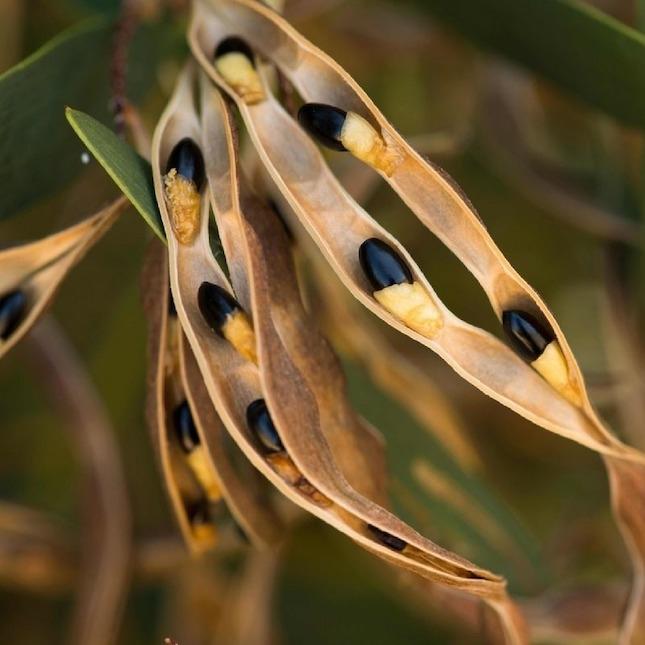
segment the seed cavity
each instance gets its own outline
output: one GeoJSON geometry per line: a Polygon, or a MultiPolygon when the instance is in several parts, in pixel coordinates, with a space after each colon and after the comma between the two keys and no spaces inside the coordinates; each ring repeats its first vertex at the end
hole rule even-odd
{"type": "Polygon", "coordinates": [[[503,327],[514,349],[549,383],[566,398],[575,405],[581,405],[581,398],[579,390],[570,382],[568,365],[554,333],[531,314],[517,310],[503,311],[502,319],[503,327]]]}
{"type": "Polygon", "coordinates": [[[26,312],[27,306],[27,298],[25,292],[21,290],[14,290],[0,297],[0,341],[7,341],[20,325],[26,312]]]}
{"type": "Polygon", "coordinates": [[[390,176],[402,161],[402,155],[396,146],[387,144],[383,138],[366,119],[354,112],[347,112],[337,107],[319,103],[308,103],[301,107],[298,114],[298,119],[303,128],[321,144],[331,149],[339,151],[349,151],[360,160],[390,176]]]}
{"type": "Polygon", "coordinates": [[[237,36],[232,36],[222,41],[217,47],[214,56],[216,69],[223,78],[242,99],[247,105],[253,105],[265,100],[266,95],[254,61],[254,52],[244,40],[237,36]]]}
{"type": "Polygon", "coordinates": [[[382,544],[394,551],[401,552],[406,548],[407,544],[405,541],[370,524],[367,524],[367,528],[374,538],[382,544]]]}
{"type": "Polygon", "coordinates": [[[373,289],[373,296],[386,310],[410,328],[428,338],[433,338],[443,326],[443,318],[425,288],[414,280],[411,270],[403,259],[391,246],[378,238],[371,238],[363,242],[359,250],[359,260],[362,268],[373,289]]]}
{"type": "Polygon", "coordinates": [[[216,501],[221,498],[221,488],[216,478],[211,464],[201,443],[191,410],[188,402],[184,401],[173,412],[174,429],[179,443],[186,456],[188,464],[195,477],[202,487],[209,500],[216,501]]]}
{"type": "Polygon", "coordinates": [[[285,450],[281,440],[269,413],[268,408],[264,399],[258,399],[251,403],[247,409],[247,421],[248,425],[253,431],[255,435],[266,450],[270,452],[281,452],[285,450]]]}
{"type": "Polygon", "coordinates": [[[204,163],[201,151],[195,142],[189,138],[184,138],[176,144],[170,155],[164,179],[165,196],[173,230],[179,242],[185,245],[191,244],[195,239],[199,230],[201,215],[201,203],[200,192],[203,188],[205,176],[204,163]]]}
{"type": "Polygon", "coordinates": [[[203,317],[210,328],[219,335],[229,341],[243,357],[252,362],[257,363],[256,339],[252,326],[246,314],[237,301],[228,291],[217,285],[205,281],[200,287],[198,293],[198,306],[203,317]]]}

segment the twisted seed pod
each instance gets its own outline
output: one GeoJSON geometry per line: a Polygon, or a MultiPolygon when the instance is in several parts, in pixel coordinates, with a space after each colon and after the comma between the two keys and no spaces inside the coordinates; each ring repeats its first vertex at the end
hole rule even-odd
{"type": "MultiPolygon", "coordinates": [[[[559,393],[505,344],[486,332],[463,322],[445,307],[405,249],[349,196],[330,171],[317,148],[293,119],[279,104],[266,87],[267,99],[250,107],[238,99],[210,63],[206,54],[216,42],[226,37],[230,28],[222,20],[223,9],[216,13],[197,1],[189,38],[194,54],[211,78],[227,90],[236,101],[258,152],[274,181],[342,281],[361,303],[393,327],[435,351],[463,377],[482,391],[535,423],[601,452],[641,460],[642,456],[624,446],[600,424],[595,415],[591,416],[559,393]],[[412,273],[414,281],[435,316],[434,324],[416,331],[404,323],[376,299],[372,286],[366,280],[358,261],[360,245],[369,238],[382,240],[397,253],[412,273]]],[[[235,15],[242,25],[260,23],[268,31],[274,22],[265,23],[252,11],[250,17],[235,15]]],[[[276,37],[265,45],[274,54],[271,44],[276,37]]],[[[249,41],[254,32],[248,28],[249,41]]],[[[235,11],[244,11],[242,3],[235,11]]]]}
{"type": "MultiPolygon", "coordinates": [[[[178,87],[155,132],[152,160],[156,189],[163,221],[168,237],[171,283],[179,317],[199,365],[210,395],[228,431],[251,462],[287,497],[301,507],[332,525],[378,556],[403,568],[482,597],[499,612],[510,643],[525,642],[522,621],[506,594],[503,580],[438,547],[350,487],[338,467],[320,426],[334,423],[324,406],[325,400],[316,400],[321,389],[305,368],[306,357],[297,364],[282,344],[279,326],[291,323],[291,313],[298,313],[300,306],[280,296],[283,285],[287,285],[286,293],[299,295],[288,269],[288,247],[281,224],[265,212],[251,222],[260,234],[253,233],[245,218],[243,230],[255,321],[259,334],[260,370],[236,350],[232,343],[212,332],[202,317],[197,300],[198,287],[206,280],[230,290],[227,280],[213,258],[208,245],[207,208],[203,207],[200,233],[190,245],[182,244],[174,237],[165,202],[161,169],[175,141],[192,130],[196,119],[192,96],[192,73],[189,68],[179,82],[178,87]],[[252,402],[265,397],[288,454],[280,461],[270,461],[245,423],[246,410],[252,402]],[[381,535],[405,545],[401,552],[376,539],[373,529],[381,535]]],[[[218,109],[214,100],[210,107],[218,109]]]]}
{"type": "MultiPolygon", "coordinates": [[[[307,101],[327,103],[354,115],[374,144],[357,154],[375,168],[394,189],[417,217],[453,251],[482,285],[498,317],[513,309],[530,315],[553,336],[550,344],[558,375],[541,370],[556,386],[527,375],[531,369],[524,362],[511,359],[507,350],[489,336],[455,319],[438,301],[426,283],[419,280],[444,318],[444,327],[434,344],[389,318],[365,297],[364,286],[352,280],[351,265],[344,267],[337,262],[344,249],[335,243],[332,229],[342,213],[353,210],[353,218],[343,226],[346,237],[359,213],[330,175],[320,157],[316,158],[272,97],[251,108],[236,101],[262,159],[276,183],[309,230],[340,276],[359,299],[394,327],[435,350],[466,379],[487,394],[540,426],[602,453],[610,476],[613,509],[633,562],[636,577],[621,637],[623,643],[645,634],[645,529],[641,520],[645,494],[640,483],[645,479],[644,455],[620,442],[605,426],[592,408],[579,367],[561,330],[536,292],[518,275],[494,243],[469,201],[446,175],[419,156],[391,126],[368,97],[340,66],[297,33],[286,21],[249,0],[213,0],[208,7],[199,0],[194,3],[195,8],[189,40],[197,60],[217,83],[237,98],[211,67],[206,53],[211,41],[224,38],[233,25],[254,49],[274,62],[307,101]],[[280,143],[286,141],[293,144],[288,155],[280,143]]],[[[416,267],[411,268],[419,281],[416,267]]]]}
{"type": "Polygon", "coordinates": [[[179,527],[186,543],[192,553],[199,554],[215,546],[216,527],[195,527],[191,525],[190,511],[206,497],[216,504],[220,496],[239,527],[258,546],[275,543],[279,536],[280,522],[265,499],[252,470],[233,462],[235,448],[231,443],[209,399],[193,357],[169,302],[167,252],[160,242],[152,241],[145,266],[142,287],[149,328],[149,362],[147,416],[153,442],[168,495],[179,527]],[[190,455],[186,454],[176,436],[174,413],[184,403],[190,411],[197,435],[190,455]],[[190,473],[196,465],[201,470],[190,473]]]}
{"type": "Polygon", "coordinates": [[[69,228],[38,241],[0,251],[0,358],[12,348],[33,326],[49,305],[67,274],[84,256],[91,247],[106,233],[127,204],[127,200],[122,197],[92,216],[69,228]]]}

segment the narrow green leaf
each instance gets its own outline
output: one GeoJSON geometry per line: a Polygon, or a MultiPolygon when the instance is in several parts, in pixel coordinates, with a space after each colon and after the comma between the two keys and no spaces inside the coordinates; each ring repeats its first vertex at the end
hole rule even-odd
{"type": "Polygon", "coordinates": [[[643,129],[645,123],[645,36],[602,12],[578,0],[439,0],[408,0],[421,10],[429,12],[467,38],[522,65],[552,81],[579,99],[629,125],[643,129]]]}
{"type": "MultiPolygon", "coordinates": [[[[8,217],[62,188],[84,169],[81,159],[82,145],[65,124],[64,109],[66,105],[72,105],[105,121],[109,118],[109,77],[112,36],[112,22],[106,17],[85,22],[64,32],[0,77],[0,184],[6,188],[0,195],[0,219],[8,217]]],[[[128,96],[133,102],[141,99],[155,81],[155,69],[160,60],[184,50],[184,44],[179,45],[177,28],[168,21],[143,26],[139,29],[131,47],[127,72],[128,82],[128,96]]]]}
{"type": "Polygon", "coordinates": [[[78,136],[120,189],[128,198],[159,238],[165,242],[165,236],[155,196],[151,165],[135,152],[132,148],[109,129],[94,118],[82,112],[68,107],[65,112],[68,121],[78,136]]]}

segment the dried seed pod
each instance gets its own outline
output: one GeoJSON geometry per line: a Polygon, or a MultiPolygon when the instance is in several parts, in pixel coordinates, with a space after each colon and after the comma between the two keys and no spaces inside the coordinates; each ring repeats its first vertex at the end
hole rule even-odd
{"type": "Polygon", "coordinates": [[[247,422],[249,426],[254,432],[265,449],[270,452],[280,452],[284,451],[284,447],[270,415],[264,399],[258,399],[251,403],[247,409],[247,422]]]}
{"type": "Polygon", "coordinates": [[[0,251],[0,357],[10,350],[35,323],[51,301],[60,285],[68,273],[83,257],[88,250],[104,235],[127,205],[126,198],[120,198],[94,215],[67,229],[38,241],[0,251]]]}
{"type": "Polygon", "coordinates": [[[513,346],[520,355],[531,364],[537,372],[558,391],[575,404],[579,405],[581,401],[579,392],[570,383],[568,366],[555,335],[529,313],[516,310],[504,311],[502,318],[504,329],[513,346]]]}
{"type": "Polygon", "coordinates": [[[317,141],[334,150],[341,151],[349,151],[359,159],[388,175],[392,174],[397,166],[402,160],[400,153],[392,146],[388,146],[376,130],[368,121],[358,114],[353,112],[348,112],[336,107],[319,103],[307,103],[300,108],[298,115],[299,122],[317,141]]]}
{"type": "Polygon", "coordinates": [[[7,341],[21,323],[27,309],[27,296],[24,290],[16,289],[0,297],[0,341],[7,341]]]}
{"type": "Polygon", "coordinates": [[[171,215],[174,232],[181,244],[191,244],[194,239],[199,228],[201,204],[200,194],[204,180],[204,164],[201,151],[193,139],[189,137],[185,137],[175,144],[168,158],[164,180],[165,195],[171,215]]]}
{"type": "Polygon", "coordinates": [[[257,357],[255,345],[255,336],[249,319],[237,301],[223,287],[204,281],[199,287],[198,296],[198,302],[199,308],[205,320],[211,329],[226,339],[248,360],[257,363],[257,357]]]}
{"type": "Polygon", "coordinates": [[[247,43],[237,36],[230,36],[223,40],[217,45],[214,56],[214,63],[221,75],[234,90],[247,104],[252,105],[262,101],[265,97],[262,82],[257,72],[254,60],[254,53],[247,43]]]}

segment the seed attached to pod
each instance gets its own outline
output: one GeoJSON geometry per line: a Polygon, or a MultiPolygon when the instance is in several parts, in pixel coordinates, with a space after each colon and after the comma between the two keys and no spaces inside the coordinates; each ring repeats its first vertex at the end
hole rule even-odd
{"type": "Polygon", "coordinates": [[[199,543],[202,548],[207,549],[215,545],[217,538],[217,531],[212,519],[210,506],[207,500],[202,500],[188,508],[188,516],[194,538],[199,543]]]}
{"type": "Polygon", "coordinates": [[[411,270],[397,252],[385,242],[376,238],[371,238],[363,242],[359,250],[359,260],[363,270],[374,291],[373,296],[386,310],[410,328],[429,338],[433,338],[442,327],[443,321],[439,311],[423,286],[414,280],[411,270]]]}
{"type": "Polygon", "coordinates": [[[232,36],[222,41],[216,49],[214,58],[217,71],[247,105],[252,105],[263,101],[266,97],[261,80],[255,67],[254,54],[252,50],[244,40],[236,36],[232,36]]]}
{"type": "Polygon", "coordinates": [[[189,467],[202,487],[209,500],[216,501],[221,498],[221,492],[219,484],[214,474],[213,468],[207,457],[206,452],[201,443],[189,404],[185,400],[173,412],[174,427],[178,441],[186,456],[189,467]]]}
{"type": "Polygon", "coordinates": [[[217,285],[205,281],[200,287],[198,293],[198,305],[202,315],[210,328],[231,343],[241,355],[252,362],[257,363],[256,341],[254,332],[248,317],[237,301],[228,291],[217,285]]]}
{"type": "Polygon", "coordinates": [[[284,452],[284,446],[275,427],[264,399],[258,399],[250,404],[247,409],[247,424],[253,431],[255,435],[266,450],[271,453],[284,452]]]}
{"type": "Polygon", "coordinates": [[[200,194],[205,178],[204,163],[201,151],[195,142],[189,138],[184,138],[175,145],[169,157],[164,182],[166,200],[173,229],[178,240],[182,244],[191,244],[196,237],[199,230],[201,201],[200,194]]]}
{"type": "Polygon", "coordinates": [[[579,392],[575,386],[570,382],[568,365],[553,331],[545,326],[536,318],[529,313],[516,310],[509,310],[502,313],[503,327],[513,347],[545,380],[570,401],[576,405],[580,405],[581,399],[579,392]]]}
{"type": "Polygon", "coordinates": [[[298,114],[298,119],[302,127],[321,144],[336,151],[348,151],[364,162],[390,176],[402,160],[402,154],[392,145],[387,145],[383,138],[369,122],[361,116],[353,112],[348,112],[336,107],[319,103],[308,103],[301,107],[298,114]]]}
{"type": "Polygon", "coordinates": [[[397,552],[401,552],[406,548],[407,544],[405,541],[372,525],[369,524],[366,526],[375,539],[385,546],[397,552]]]}
{"type": "Polygon", "coordinates": [[[27,307],[27,297],[23,290],[15,290],[0,297],[0,341],[7,341],[15,331],[23,320],[27,307]]]}

